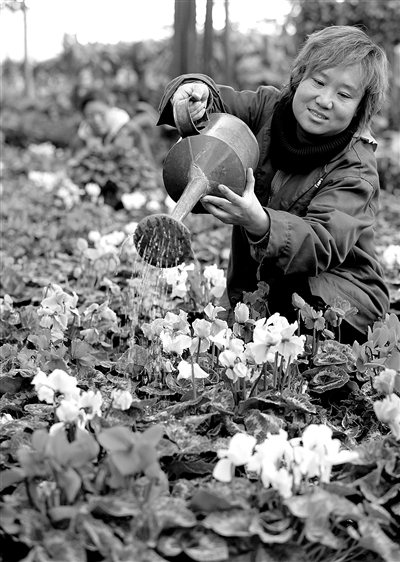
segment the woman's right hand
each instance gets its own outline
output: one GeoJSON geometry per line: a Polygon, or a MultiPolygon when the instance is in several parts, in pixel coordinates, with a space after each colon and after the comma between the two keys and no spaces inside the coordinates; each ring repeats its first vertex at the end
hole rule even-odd
{"type": "Polygon", "coordinates": [[[195,122],[202,118],[206,110],[209,93],[209,89],[207,85],[203,83],[184,83],[176,90],[170,102],[174,105],[177,102],[189,98],[189,110],[191,118],[195,122]]]}

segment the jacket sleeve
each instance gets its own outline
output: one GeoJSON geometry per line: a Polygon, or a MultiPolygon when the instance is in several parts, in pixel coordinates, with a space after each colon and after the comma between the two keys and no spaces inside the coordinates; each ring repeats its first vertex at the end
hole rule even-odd
{"type": "Polygon", "coordinates": [[[304,273],[309,276],[316,276],[323,272],[339,267],[345,260],[356,244],[361,245],[368,240],[366,247],[370,247],[378,201],[378,180],[374,155],[371,155],[361,168],[353,159],[348,159],[345,165],[342,160],[338,168],[333,167],[320,188],[310,202],[304,215],[300,216],[284,210],[277,206],[265,208],[271,221],[269,236],[255,242],[249,241],[251,254],[263,269],[269,266],[277,267],[285,275],[304,273]]]}
{"type": "Polygon", "coordinates": [[[159,106],[160,118],[156,125],[161,125],[166,124],[174,126],[172,108],[170,100],[180,85],[186,82],[203,82],[210,88],[210,94],[207,109],[210,112],[214,112],[229,113],[238,117],[246,123],[256,135],[263,125],[267,115],[271,114],[271,108],[276,103],[278,90],[271,86],[261,86],[255,91],[244,90],[242,91],[236,91],[231,86],[218,85],[209,77],[203,74],[187,74],[176,78],[167,85],[159,106]]]}
{"type": "Polygon", "coordinates": [[[185,74],[173,79],[166,87],[158,108],[160,115],[157,125],[168,125],[175,126],[172,109],[170,101],[176,91],[183,83],[192,82],[203,82],[210,88],[210,94],[208,102],[207,110],[213,112],[225,112],[221,98],[219,94],[219,89],[215,82],[209,76],[202,74],[185,74]]]}

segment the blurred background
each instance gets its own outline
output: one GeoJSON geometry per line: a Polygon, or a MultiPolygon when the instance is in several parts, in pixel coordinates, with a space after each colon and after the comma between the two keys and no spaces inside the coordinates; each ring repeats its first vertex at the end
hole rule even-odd
{"type": "MultiPolygon", "coordinates": [[[[0,135],[3,143],[23,148],[35,143],[50,142],[58,148],[68,148],[81,119],[75,99],[92,88],[100,88],[110,93],[114,104],[134,115],[145,111],[154,125],[157,118],[157,107],[165,86],[171,78],[186,72],[201,72],[211,75],[217,82],[228,84],[238,89],[255,88],[261,84],[272,84],[279,88],[286,82],[291,62],[308,34],[329,25],[359,25],[385,49],[391,65],[391,85],[389,102],[373,125],[373,133],[379,140],[378,156],[382,187],[393,193],[400,188],[400,0],[113,0],[2,0],[0,4],[1,46],[1,107],[0,135]]],[[[149,126],[146,131],[161,163],[169,144],[175,141],[175,131],[149,126]]]]}

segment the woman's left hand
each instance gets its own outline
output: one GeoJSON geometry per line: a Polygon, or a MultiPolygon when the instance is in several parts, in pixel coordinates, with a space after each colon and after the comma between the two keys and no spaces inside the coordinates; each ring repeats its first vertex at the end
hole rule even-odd
{"type": "Polygon", "coordinates": [[[238,195],[227,187],[221,184],[218,187],[223,197],[219,197],[208,195],[201,199],[201,202],[207,211],[224,223],[241,226],[246,229],[248,233],[256,237],[262,238],[268,232],[270,223],[269,218],[254,193],[254,186],[255,182],[252,168],[248,168],[246,175],[246,185],[242,196],[238,195]]]}

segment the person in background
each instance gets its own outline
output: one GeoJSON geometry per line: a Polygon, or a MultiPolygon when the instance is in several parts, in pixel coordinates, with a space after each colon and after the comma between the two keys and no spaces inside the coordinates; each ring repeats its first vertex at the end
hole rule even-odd
{"type": "Polygon", "coordinates": [[[227,295],[220,304],[232,310],[243,297],[243,292],[256,291],[258,281],[264,280],[269,285],[268,306],[270,313],[278,312],[293,322],[296,318],[291,296],[296,293],[312,306],[323,309],[338,297],[356,307],[359,313],[346,317],[341,326],[341,342],[366,341],[368,326],[385,315],[389,307],[389,294],[374,249],[374,225],[379,202],[379,182],[375,155],[376,143],[369,130],[372,118],[383,107],[388,86],[388,65],[385,52],[360,29],[352,26],[332,26],[310,34],[293,62],[288,83],[280,90],[270,86],[261,86],[255,91],[235,91],[232,87],[216,84],[212,78],[201,74],[188,74],[176,78],[167,85],[159,108],[160,116],[158,124],[173,124],[173,104],[188,97],[191,117],[195,121],[201,119],[205,112],[227,112],[240,118],[248,125],[258,140],[260,154],[257,169],[247,171],[247,184],[241,197],[225,186],[219,185],[221,197],[208,195],[201,200],[204,208],[223,222],[232,225],[231,250],[227,274],[227,295]]]}
{"type": "Polygon", "coordinates": [[[76,136],[72,143],[71,148],[74,154],[81,148],[86,147],[89,149],[93,149],[97,147],[114,145],[126,148],[134,146],[141,150],[147,157],[150,162],[154,164],[154,157],[146,135],[138,119],[132,119],[128,113],[124,110],[113,106],[109,103],[107,95],[101,91],[94,90],[85,94],[79,101],[79,109],[83,116],[83,119],[79,126],[76,136]]]}

